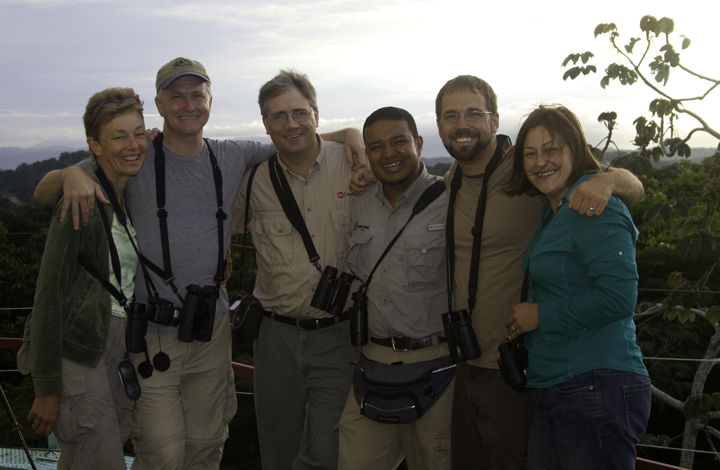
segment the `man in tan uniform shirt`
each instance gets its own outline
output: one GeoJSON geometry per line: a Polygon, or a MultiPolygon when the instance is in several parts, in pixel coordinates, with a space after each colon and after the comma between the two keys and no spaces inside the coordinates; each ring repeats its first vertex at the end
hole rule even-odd
{"type": "MultiPolygon", "coordinates": [[[[353,356],[350,342],[348,317],[335,316],[309,305],[321,277],[319,269],[310,260],[301,236],[287,217],[271,182],[270,173],[274,169],[285,177],[319,256],[320,269],[333,265],[340,273],[348,271],[347,262],[350,225],[351,198],[346,196],[352,171],[343,158],[343,145],[322,140],[316,133],[318,114],[315,91],[305,75],[287,69],[261,87],[259,100],[265,128],[278,149],[277,167],[265,161],[258,168],[251,187],[248,224],[257,252],[258,274],[253,294],[261,303],[265,311],[258,338],[254,341],[255,372],[254,391],[263,470],[336,469],[338,456],[338,434],[333,432],[342,412],[351,382],[353,356]]],[[[233,231],[244,231],[245,203],[249,172],[242,181],[234,206],[233,231]]]]}

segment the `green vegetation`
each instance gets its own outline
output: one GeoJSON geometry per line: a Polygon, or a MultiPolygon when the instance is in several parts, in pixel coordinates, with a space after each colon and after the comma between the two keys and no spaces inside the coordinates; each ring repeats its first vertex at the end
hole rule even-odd
{"type": "Polygon", "coordinates": [[[34,189],[45,174],[52,170],[63,168],[76,163],[90,155],[89,151],[78,151],[74,152],[64,152],[56,159],[50,159],[28,164],[23,163],[14,170],[0,170],[0,209],[11,210],[17,210],[24,205],[30,204],[34,204],[33,195],[34,189]]]}
{"type": "MultiPolygon", "coordinates": [[[[690,108],[694,102],[704,99],[720,85],[720,80],[710,78],[687,68],[681,63],[681,52],[690,48],[691,42],[687,36],[671,37],[676,25],[671,18],[658,19],[649,15],[642,18],[639,25],[643,37],[632,37],[625,46],[618,45],[620,35],[614,23],[596,25],[595,37],[606,36],[618,60],[606,66],[600,85],[605,89],[613,81],[629,86],[640,82],[657,94],[647,107],[651,116],[641,115],[634,121],[637,150],[614,159],[613,165],[626,168],[643,177],[646,199],[630,209],[641,234],[636,248],[641,288],[667,289],[675,292],[641,292],[635,316],[639,343],[646,357],[705,359],[705,362],[649,361],[648,367],[653,383],[654,406],[648,431],[642,442],[657,446],[718,452],[720,408],[719,377],[713,370],[720,348],[720,304],[718,295],[710,293],[720,291],[720,214],[720,144],[716,153],[699,164],[684,160],[661,170],[653,170],[651,159],[658,161],[661,156],[690,157],[689,140],[699,131],[720,140],[720,133],[690,108]],[[700,84],[683,98],[673,97],[664,89],[672,72],[689,74],[700,84]],[[679,133],[675,122],[682,115],[690,117],[697,126],[685,135],[679,133]],[[649,57],[656,50],[658,55],[649,57]]],[[[597,72],[597,66],[589,62],[595,55],[591,52],[569,54],[561,66],[568,67],[562,79],[574,79],[597,72]]],[[[683,450],[679,456],[679,466],[686,468],[716,468],[720,456],[697,455],[683,450]]],[[[600,160],[611,143],[618,114],[613,111],[602,113],[597,119],[609,130],[602,149],[595,149],[600,160]]],[[[654,459],[677,464],[678,455],[653,450],[650,454],[654,459]]]]}

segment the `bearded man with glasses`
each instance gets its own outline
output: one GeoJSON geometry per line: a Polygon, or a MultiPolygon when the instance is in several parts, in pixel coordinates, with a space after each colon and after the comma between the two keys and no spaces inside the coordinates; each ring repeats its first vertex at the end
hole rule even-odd
{"type": "MultiPolygon", "coordinates": [[[[509,137],[499,134],[499,114],[495,92],[483,79],[469,75],[461,75],[447,82],[438,93],[436,100],[437,127],[444,145],[455,161],[445,179],[450,202],[446,230],[454,230],[453,249],[449,255],[454,261],[454,272],[450,275],[454,284],[454,310],[469,310],[473,328],[482,353],[480,357],[458,363],[453,401],[451,436],[452,469],[523,470],[527,468],[527,446],[534,405],[530,393],[518,394],[505,384],[498,366],[498,346],[506,341],[505,318],[520,300],[523,281],[522,259],[527,245],[536,229],[543,201],[529,196],[510,197],[506,192],[506,184],[512,171],[512,156],[505,152],[512,146],[509,137]],[[477,209],[483,185],[487,185],[482,229],[478,239],[480,251],[476,286],[471,285],[471,265],[477,209]],[[450,214],[454,220],[450,228],[450,214]]],[[[612,170],[578,186],[568,199],[568,207],[588,216],[599,215],[613,193],[627,204],[637,202],[643,195],[642,184],[626,170],[612,170]]]]}

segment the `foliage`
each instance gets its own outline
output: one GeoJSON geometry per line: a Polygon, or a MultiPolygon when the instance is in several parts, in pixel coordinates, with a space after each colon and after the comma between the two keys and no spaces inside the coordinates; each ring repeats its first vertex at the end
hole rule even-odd
{"type": "Polygon", "coordinates": [[[451,164],[449,163],[437,163],[436,165],[427,168],[428,173],[438,176],[443,176],[449,171],[451,164]]]}
{"type": "Polygon", "coordinates": [[[74,164],[90,155],[89,151],[78,151],[74,152],[64,152],[56,159],[49,159],[29,164],[24,163],[19,165],[15,170],[4,170],[0,171],[0,208],[8,210],[15,210],[19,209],[18,205],[11,202],[9,198],[19,201],[20,205],[24,205],[33,204],[33,193],[35,188],[44,175],[49,171],[64,168],[70,165],[74,164]]]}
{"type": "MultiPolygon", "coordinates": [[[[664,17],[659,20],[649,15],[642,17],[639,26],[643,37],[633,37],[623,46],[619,45],[620,33],[614,23],[596,25],[594,36],[607,36],[611,47],[617,54],[618,60],[608,65],[600,82],[604,90],[613,80],[623,85],[642,83],[659,95],[649,103],[650,118],[639,116],[634,122],[636,133],[634,144],[638,147],[637,151],[619,161],[617,165],[630,169],[637,173],[649,173],[648,159],[660,160],[661,155],[689,157],[691,152],[688,142],[695,132],[704,132],[720,140],[720,133],[687,106],[706,97],[720,84],[720,80],[704,76],[685,67],[681,62],[681,51],[687,50],[691,44],[690,39],[682,35],[678,38],[671,38],[675,25],[672,19],[664,17]],[[698,79],[703,87],[695,97],[672,97],[665,88],[672,70],[682,71],[698,79]],[[680,115],[689,116],[697,123],[697,127],[684,136],[680,135],[675,124],[680,115]],[[650,52],[658,50],[658,54],[650,58],[650,52]]],[[[569,67],[563,75],[564,81],[597,72],[597,65],[588,62],[596,56],[589,52],[568,54],[561,67],[569,67]]],[[[604,112],[598,119],[613,126],[617,116],[612,117],[604,112]]]]}
{"type": "MultiPolygon", "coordinates": [[[[640,233],[637,245],[637,257],[641,288],[673,290],[669,293],[653,292],[641,293],[636,313],[638,343],[646,357],[660,357],[670,361],[649,361],[648,369],[653,381],[654,405],[663,416],[662,422],[651,419],[650,428],[654,433],[643,438],[648,444],[692,449],[696,448],[698,432],[704,432],[709,450],[715,451],[720,432],[714,425],[720,417],[720,394],[707,392],[718,389],[719,374],[712,374],[714,362],[697,363],[671,360],[676,358],[716,359],[720,350],[720,307],[717,295],[703,292],[720,291],[720,178],[720,144],[717,153],[700,164],[683,159],[670,167],[654,170],[650,159],[659,160],[661,156],[690,157],[689,141],[696,132],[703,132],[720,140],[720,133],[689,108],[696,101],[704,99],[717,87],[720,81],[699,74],[682,65],[681,52],[688,49],[692,42],[686,36],[672,37],[676,25],[671,18],[657,19],[649,14],[640,20],[641,37],[633,37],[623,46],[619,45],[620,34],[614,22],[596,25],[593,35],[606,37],[618,60],[606,66],[600,85],[604,90],[614,81],[630,86],[640,82],[658,95],[648,105],[649,116],[641,115],[634,122],[636,151],[613,160],[613,165],[626,168],[643,177],[647,199],[631,209],[640,233]],[[701,91],[693,97],[672,97],[666,88],[671,72],[688,74],[699,80],[701,91]],[[682,115],[691,117],[698,126],[683,136],[679,134],[675,121],[682,115]],[[652,58],[651,51],[659,52],[652,58]]],[[[591,52],[569,54],[561,66],[568,67],[563,76],[564,81],[597,72],[598,65],[590,60],[596,56],[591,52]]],[[[608,130],[603,151],[597,152],[602,156],[611,144],[617,116],[614,112],[605,112],[597,118],[608,130]]],[[[692,469],[694,457],[690,452],[681,452],[680,465],[692,469]]]]}

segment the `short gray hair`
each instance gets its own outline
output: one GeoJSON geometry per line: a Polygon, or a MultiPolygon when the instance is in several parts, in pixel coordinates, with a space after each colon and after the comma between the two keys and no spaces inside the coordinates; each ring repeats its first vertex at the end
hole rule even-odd
{"type": "Polygon", "coordinates": [[[313,111],[317,109],[317,97],[315,89],[309,80],[306,74],[302,74],[291,68],[282,70],[276,76],[261,87],[258,100],[262,116],[267,118],[267,104],[269,99],[277,97],[293,89],[297,89],[308,101],[313,111]]]}

